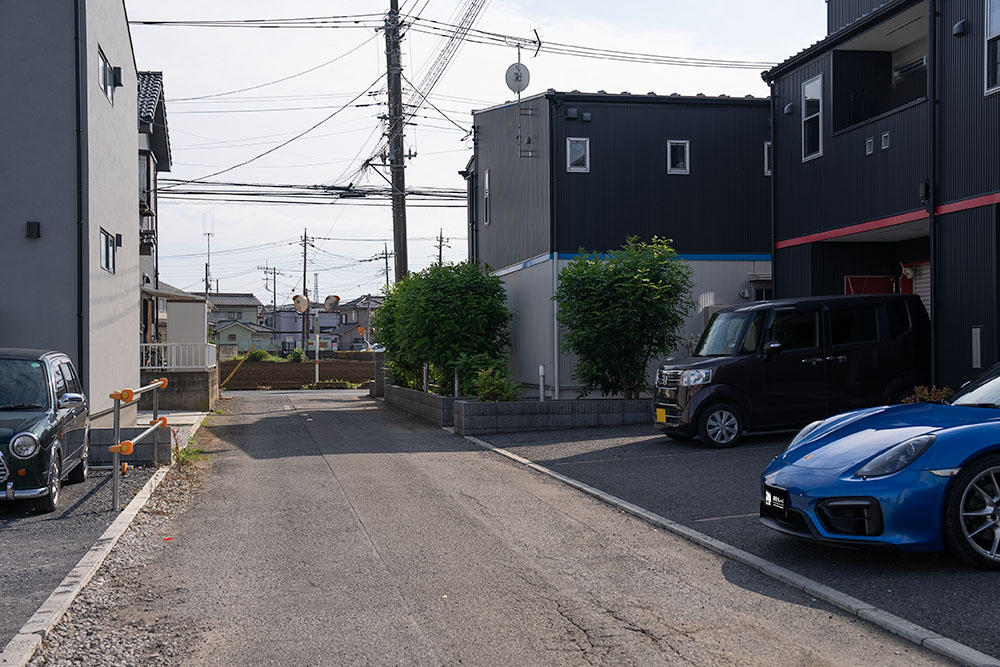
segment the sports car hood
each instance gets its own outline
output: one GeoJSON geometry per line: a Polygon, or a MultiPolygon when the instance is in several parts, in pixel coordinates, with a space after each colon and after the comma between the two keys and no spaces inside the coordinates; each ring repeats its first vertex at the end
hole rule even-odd
{"type": "Polygon", "coordinates": [[[845,413],[828,419],[780,456],[781,460],[791,465],[821,469],[845,469],[860,465],[877,454],[901,442],[917,436],[989,421],[1000,421],[1000,410],[935,404],[919,404],[886,406],[845,413]]]}

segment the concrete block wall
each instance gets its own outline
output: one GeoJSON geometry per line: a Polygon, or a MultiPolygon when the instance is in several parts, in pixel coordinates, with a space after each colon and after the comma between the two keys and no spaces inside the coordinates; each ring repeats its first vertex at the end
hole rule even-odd
{"type": "MultiPolygon", "coordinates": [[[[165,378],[169,381],[167,388],[159,391],[159,410],[210,412],[219,398],[219,368],[215,367],[209,369],[190,371],[165,371],[145,370],[141,371],[141,381],[144,386],[159,378],[165,378]]],[[[139,410],[152,410],[152,392],[148,392],[140,396],[139,410]]]]}
{"type": "MultiPolygon", "coordinates": [[[[156,440],[157,465],[161,464],[168,465],[171,461],[171,448],[173,441],[171,429],[168,427],[159,429],[143,440],[135,444],[133,454],[126,456],[121,456],[120,461],[135,465],[154,465],[154,436],[156,440]]],[[[94,465],[110,465],[113,461],[113,454],[107,448],[114,444],[113,429],[91,429],[90,463],[94,465]]],[[[129,440],[143,431],[146,427],[129,427],[120,429],[122,440],[129,440]]]]}
{"type": "Polygon", "coordinates": [[[453,406],[456,399],[390,385],[385,385],[385,400],[388,405],[412,414],[424,419],[437,426],[452,426],[454,421],[454,410],[453,406]]]}
{"type": "Polygon", "coordinates": [[[455,432],[460,435],[476,435],[541,430],[547,430],[652,423],[652,402],[647,399],[630,400],[618,399],[563,400],[555,401],[479,402],[459,399],[454,404],[454,422],[455,432]]]}

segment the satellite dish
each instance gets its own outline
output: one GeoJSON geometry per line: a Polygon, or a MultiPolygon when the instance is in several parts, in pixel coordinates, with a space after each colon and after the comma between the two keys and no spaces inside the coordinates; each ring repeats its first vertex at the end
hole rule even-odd
{"type": "Polygon", "coordinates": [[[306,296],[300,295],[295,295],[293,298],[293,302],[296,312],[300,313],[304,313],[309,310],[310,305],[309,300],[306,296]]]}
{"type": "Polygon", "coordinates": [[[340,297],[335,295],[329,295],[324,301],[324,309],[328,312],[334,312],[339,305],[340,297]]]}
{"type": "Polygon", "coordinates": [[[513,63],[507,70],[505,76],[506,83],[510,90],[516,93],[520,93],[526,89],[530,80],[530,75],[526,66],[521,63],[513,63]]]}

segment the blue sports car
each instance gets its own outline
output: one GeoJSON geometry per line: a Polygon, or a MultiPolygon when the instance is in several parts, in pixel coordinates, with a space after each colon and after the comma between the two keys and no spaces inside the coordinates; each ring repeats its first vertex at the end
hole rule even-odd
{"type": "Polygon", "coordinates": [[[1000,363],[940,404],[923,403],[877,407],[840,414],[808,425],[796,435],[785,452],[775,458],[762,475],[760,513],[762,523],[783,533],[825,543],[847,546],[886,546],[909,552],[950,551],[967,562],[1000,570],[1000,363]]]}

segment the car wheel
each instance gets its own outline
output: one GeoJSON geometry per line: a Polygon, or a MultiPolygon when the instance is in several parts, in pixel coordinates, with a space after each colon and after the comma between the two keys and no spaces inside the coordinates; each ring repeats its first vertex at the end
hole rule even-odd
{"type": "Polygon", "coordinates": [[[698,420],[698,436],[707,445],[720,448],[733,447],[741,439],[745,429],[743,420],[738,410],[732,405],[728,403],[713,403],[703,410],[698,420]]]}
{"type": "Polygon", "coordinates": [[[954,480],[949,491],[945,507],[944,535],[947,546],[952,553],[966,562],[993,569],[1000,569],[1000,455],[994,454],[979,459],[967,465],[954,480]]]}
{"type": "Polygon", "coordinates": [[[45,497],[41,498],[36,501],[36,506],[39,511],[46,513],[52,512],[57,509],[61,488],[61,476],[62,472],[60,456],[56,454],[53,459],[49,474],[50,480],[48,486],[48,493],[45,497]]]}
{"type": "Polygon", "coordinates": [[[669,438],[673,440],[682,441],[686,441],[690,440],[694,438],[694,434],[680,433],[666,432],[665,435],[669,438]]]}
{"type": "Polygon", "coordinates": [[[74,484],[85,482],[89,475],[89,444],[84,447],[84,448],[81,460],[79,462],[67,476],[67,481],[74,484]]]}

